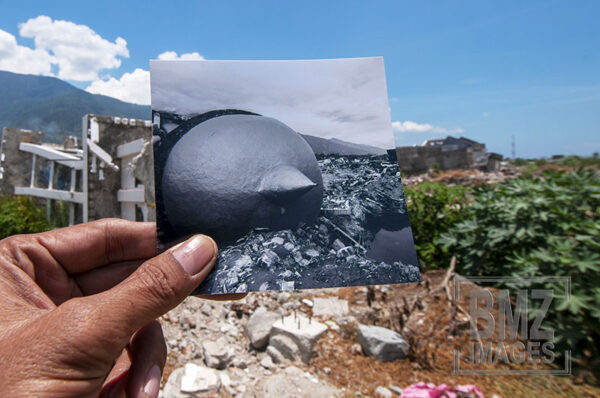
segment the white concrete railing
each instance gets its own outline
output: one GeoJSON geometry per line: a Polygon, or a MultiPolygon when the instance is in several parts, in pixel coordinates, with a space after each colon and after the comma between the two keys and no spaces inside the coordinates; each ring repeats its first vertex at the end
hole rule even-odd
{"type": "Polygon", "coordinates": [[[144,139],[139,139],[117,146],[116,156],[121,162],[120,172],[121,178],[121,188],[117,193],[117,199],[121,204],[121,218],[133,221],[136,221],[136,207],[140,208],[144,221],[148,221],[148,207],[145,201],[144,188],[143,184],[136,184],[132,162],[135,157],[142,152],[144,144],[144,139]]]}
{"type": "Polygon", "coordinates": [[[69,202],[69,225],[73,225],[75,220],[75,204],[83,204],[85,200],[85,196],[83,192],[76,191],[77,171],[83,170],[83,162],[82,157],[78,153],[74,154],[64,152],[48,146],[21,142],[18,149],[32,154],[30,181],[29,187],[14,187],[14,195],[27,195],[47,199],[47,215],[50,216],[50,200],[59,200],[69,202]],[[69,190],[63,190],[55,189],[54,184],[55,163],[71,168],[70,175],[69,190]],[[36,187],[36,163],[37,157],[44,158],[50,162],[50,166],[48,180],[48,184],[46,188],[36,187]]]}

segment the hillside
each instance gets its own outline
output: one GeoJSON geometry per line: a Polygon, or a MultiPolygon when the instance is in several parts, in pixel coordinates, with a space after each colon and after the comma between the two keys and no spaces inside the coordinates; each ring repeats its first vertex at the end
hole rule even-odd
{"type": "Polygon", "coordinates": [[[150,119],[150,107],[127,103],[107,96],[91,94],[56,78],[43,76],[25,75],[8,72],[0,71],[0,132],[3,127],[12,127],[45,131],[47,141],[61,141],[64,135],[79,135],[81,131],[81,120],[83,115],[90,113],[141,119],[150,119]]]}
{"type": "Polygon", "coordinates": [[[330,139],[326,139],[310,135],[302,134],[302,135],[316,154],[322,154],[326,155],[330,154],[349,155],[382,155],[386,154],[386,150],[381,148],[348,142],[334,138],[330,139]]]}

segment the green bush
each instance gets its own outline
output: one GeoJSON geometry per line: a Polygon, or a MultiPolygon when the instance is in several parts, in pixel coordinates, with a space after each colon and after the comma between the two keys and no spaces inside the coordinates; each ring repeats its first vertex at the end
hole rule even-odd
{"type": "Polygon", "coordinates": [[[597,156],[587,157],[581,157],[574,155],[568,156],[561,159],[556,164],[563,166],[578,167],[576,168],[582,167],[586,167],[591,166],[600,167],[600,160],[597,156]]]}
{"type": "Polygon", "coordinates": [[[16,234],[33,233],[49,230],[53,227],[47,222],[45,208],[41,206],[36,205],[30,197],[2,195],[0,198],[0,239],[16,234]]]}
{"type": "Polygon", "coordinates": [[[572,349],[576,357],[598,358],[600,342],[600,230],[600,179],[593,171],[579,170],[570,173],[546,171],[541,178],[523,177],[492,186],[482,186],[472,190],[473,202],[465,212],[466,218],[450,228],[438,241],[445,249],[457,255],[459,262],[457,269],[461,274],[495,276],[572,276],[572,294],[568,302],[563,300],[558,309],[548,314],[545,322],[555,330],[559,347],[572,349]]]}
{"type": "Polygon", "coordinates": [[[511,161],[512,165],[517,166],[517,167],[526,165],[530,162],[527,159],[517,158],[511,161]]]}
{"type": "Polygon", "coordinates": [[[51,203],[51,207],[50,220],[49,224],[54,228],[65,227],[69,225],[69,203],[63,201],[53,200],[51,203]]]}
{"type": "Polygon", "coordinates": [[[445,268],[449,263],[450,257],[445,249],[436,244],[437,239],[452,225],[462,219],[462,212],[467,203],[466,195],[467,189],[461,186],[449,187],[442,183],[432,182],[425,182],[404,190],[407,203],[415,245],[419,259],[428,268],[445,268]]]}

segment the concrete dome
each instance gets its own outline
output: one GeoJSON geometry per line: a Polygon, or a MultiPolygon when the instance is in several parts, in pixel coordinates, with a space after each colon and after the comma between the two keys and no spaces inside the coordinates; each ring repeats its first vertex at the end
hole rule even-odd
{"type": "Polygon", "coordinates": [[[274,119],[256,115],[225,115],[207,120],[190,129],[173,147],[166,162],[161,183],[166,216],[173,228],[182,233],[208,233],[222,240],[233,240],[257,226],[276,230],[295,227],[300,221],[311,222],[318,216],[322,201],[323,191],[322,176],[312,149],[302,137],[288,126],[274,119]]]}

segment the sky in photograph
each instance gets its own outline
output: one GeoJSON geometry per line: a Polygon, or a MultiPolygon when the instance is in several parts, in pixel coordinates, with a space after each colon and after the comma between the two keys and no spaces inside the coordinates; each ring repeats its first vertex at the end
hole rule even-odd
{"type": "Polygon", "coordinates": [[[280,120],[298,132],[325,138],[335,138],[355,143],[377,146],[383,148],[393,148],[394,144],[388,102],[383,57],[309,61],[168,61],[162,60],[150,61],[152,109],[187,115],[194,115],[218,109],[237,109],[249,111],[280,120]]]}
{"type": "Polygon", "coordinates": [[[594,0],[547,0],[487,2],[476,0],[460,0],[448,2],[364,1],[310,1],[296,2],[270,1],[191,2],[117,1],[88,2],[62,1],[29,1],[11,2],[0,0],[0,70],[54,76],[85,90],[140,104],[150,104],[149,59],[266,60],[384,57],[392,127],[397,145],[417,145],[428,139],[451,135],[468,137],[486,143],[488,150],[511,156],[511,137],[515,137],[517,157],[534,157],[568,154],[590,155],[600,151],[600,3],[594,0]]]}

